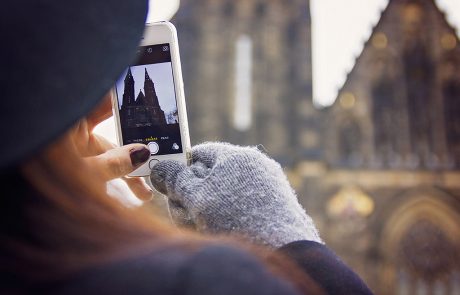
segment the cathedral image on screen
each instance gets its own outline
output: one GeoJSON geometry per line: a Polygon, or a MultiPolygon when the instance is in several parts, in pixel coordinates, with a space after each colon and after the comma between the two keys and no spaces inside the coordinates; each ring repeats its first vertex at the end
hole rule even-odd
{"type": "Polygon", "coordinates": [[[143,86],[141,83],[140,78],[133,74],[132,68],[129,68],[124,79],[124,89],[122,93],[120,110],[119,108],[121,124],[124,128],[132,128],[158,126],[178,123],[177,116],[177,110],[166,113],[162,109],[160,105],[158,96],[155,88],[155,84],[149,75],[148,66],[141,66],[144,70],[144,77],[143,86]],[[139,83],[137,88],[135,87],[135,83],[139,83]],[[139,88],[140,84],[144,87],[139,88]]]}

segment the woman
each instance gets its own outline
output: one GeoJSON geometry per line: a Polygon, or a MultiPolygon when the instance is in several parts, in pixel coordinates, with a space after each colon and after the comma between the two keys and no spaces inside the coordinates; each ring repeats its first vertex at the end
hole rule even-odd
{"type": "MultiPolygon", "coordinates": [[[[0,254],[1,294],[43,293],[48,294],[268,294],[371,294],[362,281],[323,245],[311,220],[300,206],[279,165],[255,149],[216,143],[204,144],[193,148],[193,165],[186,167],[174,162],[163,162],[153,168],[151,179],[155,187],[168,196],[173,215],[177,221],[195,226],[198,231],[208,234],[226,234],[226,237],[212,237],[186,231],[180,231],[147,212],[125,208],[106,194],[106,181],[127,175],[149,158],[147,147],[138,144],[115,148],[91,132],[94,126],[110,115],[110,96],[105,94],[133,58],[142,33],[146,10],[146,0],[124,0],[36,1],[13,1],[0,12],[2,21],[1,108],[2,143],[0,157],[1,182],[3,191],[0,201],[0,254]],[[242,239],[256,242],[252,244],[238,240],[242,239]],[[240,236],[230,240],[228,234],[240,236]]],[[[148,199],[152,192],[138,179],[125,179],[137,196],[148,199]]]]}

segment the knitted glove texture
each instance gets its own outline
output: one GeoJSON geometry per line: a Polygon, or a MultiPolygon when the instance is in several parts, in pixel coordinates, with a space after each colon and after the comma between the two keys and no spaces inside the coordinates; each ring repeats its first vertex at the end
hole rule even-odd
{"type": "Polygon", "coordinates": [[[299,240],[306,240],[322,242],[312,220],[301,206],[280,165],[254,147],[243,147],[222,143],[205,143],[192,148],[193,157],[191,167],[174,161],[163,161],[152,168],[151,181],[156,190],[168,196],[172,218],[182,224],[194,224],[198,231],[210,233],[236,233],[247,237],[255,242],[277,247],[299,240]]]}

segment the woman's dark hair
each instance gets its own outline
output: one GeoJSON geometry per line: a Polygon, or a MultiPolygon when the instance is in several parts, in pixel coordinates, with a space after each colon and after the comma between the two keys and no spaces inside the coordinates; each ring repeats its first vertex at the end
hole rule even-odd
{"type": "MultiPolygon", "coordinates": [[[[107,195],[106,186],[102,176],[103,171],[98,171],[79,156],[72,143],[69,136],[65,135],[55,143],[17,167],[1,173],[0,181],[3,191],[0,201],[0,234],[1,238],[0,251],[0,274],[3,282],[0,286],[0,293],[21,293],[21,288],[38,283],[55,281],[75,272],[112,261],[142,254],[166,247],[181,247],[185,250],[192,251],[216,241],[190,232],[178,231],[164,220],[141,208],[133,209],[124,207],[121,203],[107,195]]],[[[290,281],[306,294],[321,294],[315,283],[305,274],[298,269],[295,263],[268,250],[254,250],[253,246],[239,245],[260,258],[274,274],[290,281]]]]}

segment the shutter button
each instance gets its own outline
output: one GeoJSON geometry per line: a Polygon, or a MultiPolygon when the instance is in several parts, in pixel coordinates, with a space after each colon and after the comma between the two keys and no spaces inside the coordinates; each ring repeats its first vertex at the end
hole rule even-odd
{"type": "Polygon", "coordinates": [[[150,151],[151,154],[153,155],[158,153],[159,149],[159,145],[155,142],[150,142],[149,144],[148,142],[148,147],[150,151]]]}

